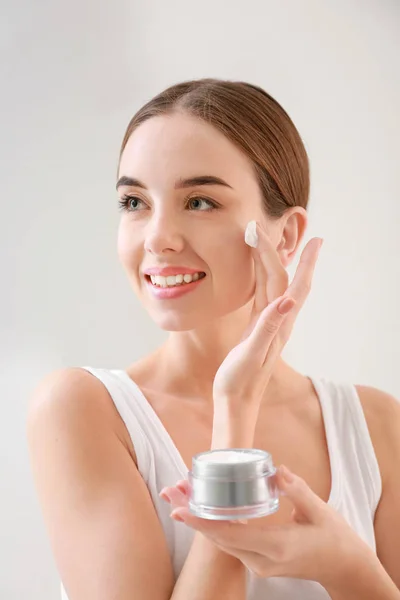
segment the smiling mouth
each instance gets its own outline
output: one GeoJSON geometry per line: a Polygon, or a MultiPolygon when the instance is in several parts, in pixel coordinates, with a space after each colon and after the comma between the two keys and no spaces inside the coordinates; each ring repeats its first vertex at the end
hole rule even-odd
{"type": "Polygon", "coordinates": [[[205,277],[207,275],[203,272],[197,272],[193,274],[183,274],[167,276],[155,275],[145,275],[146,280],[150,283],[155,287],[160,288],[167,288],[182,287],[191,283],[199,280],[205,277]]]}

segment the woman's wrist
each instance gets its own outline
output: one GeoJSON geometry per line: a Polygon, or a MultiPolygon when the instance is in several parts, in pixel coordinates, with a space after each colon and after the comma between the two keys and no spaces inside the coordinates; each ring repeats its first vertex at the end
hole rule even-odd
{"type": "Polygon", "coordinates": [[[333,600],[352,600],[355,598],[362,598],[365,600],[400,600],[400,591],[387,573],[376,555],[366,544],[358,553],[354,555],[352,560],[345,560],[339,567],[336,580],[329,584],[323,584],[333,600]]]}
{"type": "Polygon", "coordinates": [[[211,449],[240,447],[247,448],[253,447],[255,430],[258,417],[259,405],[241,404],[237,401],[230,398],[216,398],[214,401],[214,413],[211,449]]]}

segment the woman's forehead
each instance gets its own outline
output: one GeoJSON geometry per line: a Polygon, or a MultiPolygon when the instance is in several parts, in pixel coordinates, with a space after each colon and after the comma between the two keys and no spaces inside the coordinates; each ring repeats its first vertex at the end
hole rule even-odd
{"type": "Polygon", "coordinates": [[[179,114],[154,117],[141,124],[132,134],[128,141],[122,154],[120,163],[119,176],[129,176],[142,180],[157,177],[173,179],[175,184],[176,180],[202,175],[216,176],[225,181],[232,187],[246,176],[254,180],[254,169],[252,163],[238,147],[213,126],[189,115],[179,114]]]}

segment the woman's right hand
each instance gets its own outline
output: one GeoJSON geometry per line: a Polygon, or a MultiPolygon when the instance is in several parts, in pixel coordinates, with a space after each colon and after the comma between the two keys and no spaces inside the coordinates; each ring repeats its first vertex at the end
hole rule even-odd
{"type": "Polygon", "coordinates": [[[255,265],[256,283],[253,311],[245,338],[231,350],[217,371],[213,385],[214,413],[219,406],[230,409],[240,415],[246,410],[258,411],[263,394],[268,384],[276,362],[289,338],[296,318],[309,293],[316,263],[323,240],[319,238],[312,238],[304,248],[293,280],[289,286],[287,273],[281,262],[279,255],[266,232],[257,224],[258,243],[257,248],[252,248],[255,265]]]}

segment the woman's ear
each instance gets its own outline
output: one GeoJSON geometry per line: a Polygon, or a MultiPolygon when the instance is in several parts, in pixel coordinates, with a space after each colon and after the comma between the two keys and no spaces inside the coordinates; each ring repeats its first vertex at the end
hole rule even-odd
{"type": "Polygon", "coordinates": [[[290,265],[294,258],[305,233],[308,222],[308,216],[306,210],[301,207],[294,207],[287,210],[280,220],[280,226],[281,234],[277,249],[282,263],[285,268],[290,265]]]}

